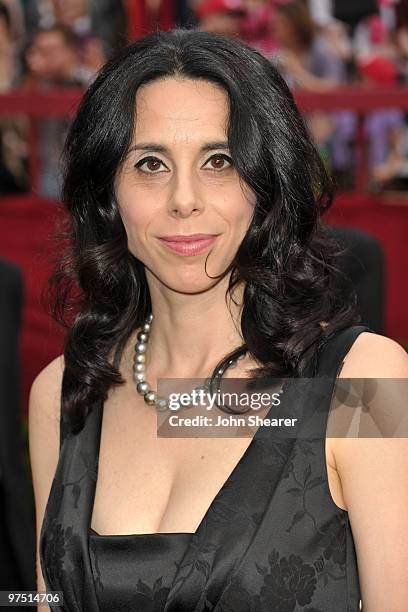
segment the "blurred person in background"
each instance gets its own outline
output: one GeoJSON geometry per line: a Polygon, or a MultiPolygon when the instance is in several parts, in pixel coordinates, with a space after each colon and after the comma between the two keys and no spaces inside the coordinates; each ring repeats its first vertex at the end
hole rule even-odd
{"type": "MultiPolygon", "coordinates": [[[[273,28],[275,39],[279,46],[278,51],[272,59],[277,65],[290,87],[312,91],[317,93],[332,90],[347,80],[346,65],[340,56],[332,50],[314,22],[307,6],[302,0],[297,0],[277,5],[273,28]]],[[[350,162],[350,142],[355,126],[354,114],[349,111],[338,111],[334,113],[316,111],[307,115],[309,128],[323,158],[334,174],[341,180],[348,175],[350,162]]]]}
{"type": "Polygon", "coordinates": [[[9,11],[5,3],[0,1],[0,91],[4,92],[10,89],[13,80],[15,60],[15,51],[11,33],[11,19],[9,11]]]}
{"type": "MultiPolygon", "coordinates": [[[[25,89],[47,89],[57,87],[69,88],[74,87],[83,88],[93,79],[95,71],[88,66],[81,65],[80,54],[80,44],[74,33],[68,26],[58,24],[49,28],[40,30],[34,35],[26,50],[25,57],[26,73],[22,80],[21,87],[25,89]]],[[[39,143],[41,164],[40,195],[54,199],[59,197],[60,177],[59,160],[69,122],[68,118],[45,118],[38,121],[40,137],[39,143]]]]}
{"type": "Polygon", "coordinates": [[[333,19],[333,4],[331,0],[308,0],[307,4],[314,23],[320,26],[325,26],[330,23],[333,19]]]}
{"type": "Polygon", "coordinates": [[[55,18],[58,23],[70,27],[77,35],[88,34],[91,29],[91,21],[89,7],[89,0],[52,0],[52,5],[55,18]]]}
{"type": "Polygon", "coordinates": [[[48,28],[57,24],[62,24],[67,26],[75,32],[80,40],[86,42],[89,37],[94,47],[99,42],[102,46],[102,53],[104,57],[109,57],[125,43],[127,38],[127,23],[125,5],[123,0],[25,0],[25,15],[28,28],[32,34],[39,29],[48,28]]]}
{"type": "MultiPolygon", "coordinates": [[[[368,154],[372,188],[377,191],[386,188],[398,188],[406,189],[408,176],[408,148],[407,127],[404,112],[396,108],[379,108],[367,114],[365,121],[365,128],[368,140],[368,154]]],[[[361,58],[358,63],[362,84],[370,86],[376,85],[380,88],[395,86],[398,82],[398,72],[397,67],[391,59],[373,54],[361,58]]]]}
{"type": "Polygon", "coordinates": [[[66,26],[76,34],[80,47],[81,63],[95,72],[99,70],[106,61],[106,55],[102,40],[94,34],[90,11],[90,5],[89,0],[52,0],[53,10],[56,23],[66,26]]]}
{"type": "Polygon", "coordinates": [[[25,13],[24,13],[22,0],[2,0],[2,4],[6,7],[10,17],[10,33],[13,40],[19,48],[23,43],[26,35],[25,13]]]}
{"type": "MultiPolygon", "coordinates": [[[[398,23],[397,16],[402,17],[407,6],[407,0],[396,2],[392,0],[381,0],[377,2],[342,3],[333,3],[334,13],[348,22],[352,52],[353,82],[361,86],[377,86],[382,89],[393,87],[401,81],[404,69],[397,40],[392,28],[398,23]]],[[[364,128],[368,142],[368,160],[371,188],[377,191],[398,184],[400,189],[406,184],[408,143],[407,130],[404,114],[399,108],[380,108],[368,114],[365,119],[364,128]]],[[[351,143],[356,136],[358,119],[355,113],[349,112],[343,115],[343,122],[340,135],[351,143]]],[[[339,132],[334,137],[335,148],[340,152],[346,153],[345,159],[352,160],[354,154],[347,155],[347,147],[338,148],[339,132]]]]}
{"type": "Polygon", "coordinates": [[[239,37],[240,35],[242,21],[246,14],[245,6],[241,0],[203,0],[196,9],[196,13],[199,20],[199,29],[224,35],[235,36],[239,37]]]}
{"type": "Polygon", "coordinates": [[[80,62],[80,47],[78,38],[69,27],[58,24],[46,29],[37,31],[28,45],[25,54],[26,73],[22,80],[22,88],[40,88],[53,86],[74,86],[79,87],[86,86],[91,80],[94,75],[94,71],[80,62]]]}
{"type": "Polygon", "coordinates": [[[395,59],[395,48],[390,35],[390,29],[379,14],[375,14],[369,16],[361,21],[355,29],[352,41],[353,47],[353,52],[356,60],[369,55],[375,55],[395,59]]]}
{"type": "MultiPolygon", "coordinates": [[[[401,52],[396,34],[391,30],[397,21],[397,5],[403,7],[406,1],[397,4],[388,0],[386,2],[379,0],[377,12],[366,17],[356,26],[353,40],[355,61],[359,83],[363,86],[376,87],[382,90],[394,87],[403,80],[403,73],[402,64],[400,60],[401,52]]],[[[404,113],[398,107],[392,108],[387,107],[377,109],[367,114],[364,125],[368,141],[368,159],[371,183],[371,188],[377,191],[386,188],[393,188],[397,181],[401,187],[406,183],[407,173],[407,130],[404,113]]],[[[404,12],[399,10],[401,16],[404,12]]]]}
{"type": "Polygon", "coordinates": [[[277,44],[273,32],[273,22],[275,15],[275,10],[274,3],[270,0],[245,0],[246,15],[241,24],[241,39],[263,54],[265,57],[269,58],[277,51],[277,44]]]}
{"type": "MultiPolygon", "coordinates": [[[[28,123],[27,118],[14,116],[10,117],[0,116],[0,195],[5,195],[25,192],[28,187],[27,156],[27,137],[28,123]]],[[[15,86],[16,78],[16,45],[13,35],[13,23],[11,14],[6,3],[0,1],[0,93],[7,93],[15,86]]]]}
{"type": "Polygon", "coordinates": [[[309,0],[307,4],[313,21],[319,32],[332,52],[339,57],[346,63],[352,62],[352,44],[345,24],[333,16],[333,2],[330,0],[309,0]]]}
{"type": "Polygon", "coordinates": [[[397,56],[396,60],[401,82],[408,83],[408,0],[401,0],[395,7],[395,31],[391,34],[395,47],[397,56]]]}
{"type": "Polygon", "coordinates": [[[344,63],[336,54],[331,51],[323,37],[319,34],[318,30],[306,5],[302,0],[295,0],[281,4],[277,4],[275,16],[273,23],[273,33],[279,49],[276,59],[285,78],[290,86],[319,92],[331,89],[347,79],[344,63]]]}

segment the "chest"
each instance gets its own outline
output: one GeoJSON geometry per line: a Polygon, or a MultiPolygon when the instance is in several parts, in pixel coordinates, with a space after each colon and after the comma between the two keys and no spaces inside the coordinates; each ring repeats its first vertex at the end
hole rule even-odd
{"type": "MultiPolygon", "coordinates": [[[[92,514],[91,528],[101,535],[161,533],[194,533],[197,529],[211,504],[250,445],[252,438],[157,438],[157,423],[155,411],[134,395],[127,397],[125,390],[121,396],[107,401],[104,410],[100,446],[98,475],[92,514]]],[[[345,508],[340,479],[334,465],[333,455],[335,439],[327,437],[325,443],[325,458],[328,484],[333,501],[338,507],[345,508]]]]}

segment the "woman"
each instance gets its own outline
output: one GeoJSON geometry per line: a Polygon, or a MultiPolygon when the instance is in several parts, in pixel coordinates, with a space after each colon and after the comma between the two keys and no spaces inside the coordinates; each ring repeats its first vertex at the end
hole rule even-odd
{"type": "MultiPolygon", "coordinates": [[[[347,81],[346,60],[329,45],[337,39],[333,31],[318,29],[305,2],[301,0],[280,3],[276,8],[276,14],[273,26],[274,34],[278,47],[275,59],[288,85],[292,88],[301,89],[317,93],[329,92],[347,81]]],[[[352,173],[351,139],[355,133],[356,121],[355,113],[345,110],[338,110],[332,113],[316,110],[307,114],[307,121],[314,140],[326,162],[334,171],[337,183],[346,180],[352,173]]]]}
{"type": "MultiPolygon", "coordinates": [[[[28,175],[26,160],[26,145],[29,124],[26,117],[1,115],[0,120],[0,195],[26,192],[28,175]]],[[[7,94],[16,86],[16,46],[14,38],[15,23],[7,3],[0,2],[0,94],[7,94]]]]}
{"type": "Polygon", "coordinates": [[[285,72],[285,78],[291,86],[317,92],[330,91],[340,83],[346,80],[346,65],[339,55],[335,53],[329,45],[323,33],[318,30],[306,5],[302,0],[294,0],[277,5],[275,17],[273,24],[273,33],[279,49],[277,58],[282,68],[285,72]]]}
{"type": "MultiPolygon", "coordinates": [[[[254,439],[157,438],[156,413],[166,408],[166,399],[154,394],[162,378],[204,378],[221,367],[225,378],[334,376],[341,370],[344,377],[405,377],[408,370],[406,353],[398,344],[359,325],[348,289],[335,275],[335,245],[330,243],[318,216],[330,203],[330,183],[285,83],[266,58],[238,41],[199,31],[154,32],[133,44],[105,66],[85,96],[68,135],[63,199],[70,216],[72,248],[56,276],[57,312],[63,310],[70,326],[63,355],[51,363],[35,380],[30,395],[30,448],[36,501],[38,540],[38,588],[63,592],[64,604],[52,603],[55,610],[286,610],[329,610],[358,609],[360,596],[349,514],[356,539],[363,604],[369,612],[388,608],[402,611],[408,594],[406,580],[408,537],[404,517],[408,450],[405,443],[387,448],[380,461],[378,439],[361,448],[354,440],[320,440],[274,439],[272,434],[254,439]],[[300,473],[310,487],[305,501],[303,488],[293,492],[300,473]],[[388,506],[377,514],[378,496],[387,496],[388,506]],[[377,564],[378,548],[385,565],[377,564]]],[[[331,387],[322,408],[327,419],[331,387]]],[[[317,407],[304,401],[306,411],[317,407]]]]}

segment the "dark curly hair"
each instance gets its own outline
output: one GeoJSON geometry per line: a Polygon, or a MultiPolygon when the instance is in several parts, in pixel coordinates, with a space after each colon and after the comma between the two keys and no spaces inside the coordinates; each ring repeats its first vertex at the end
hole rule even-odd
{"type": "Polygon", "coordinates": [[[283,79],[270,62],[254,49],[235,39],[201,31],[180,29],[154,32],[129,45],[105,65],[85,94],[69,130],[64,151],[64,178],[62,201],[68,213],[67,247],[50,281],[54,317],[68,327],[64,351],[65,367],[62,385],[62,408],[74,432],[81,430],[93,402],[104,401],[110,388],[125,383],[119,371],[120,358],[131,334],[142,325],[152,306],[143,264],[128,251],[127,238],[115,198],[114,179],[130,145],[135,118],[135,94],[142,84],[173,75],[191,79],[203,79],[222,86],[229,96],[228,141],[234,165],[239,175],[256,194],[256,204],[251,223],[231,265],[228,292],[238,283],[245,282],[241,327],[245,344],[226,356],[216,367],[222,367],[230,357],[239,355],[245,348],[262,366],[252,371],[253,378],[302,376],[318,347],[339,330],[359,322],[356,312],[356,298],[348,280],[335,265],[341,250],[321,220],[321,214],[332,204],[333,186],[290,92],[283,79]]]}

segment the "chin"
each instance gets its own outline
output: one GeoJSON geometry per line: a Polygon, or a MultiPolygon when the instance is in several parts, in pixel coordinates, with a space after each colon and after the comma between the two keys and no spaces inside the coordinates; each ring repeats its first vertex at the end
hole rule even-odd
{"type": "Polygon", "coordinates": [[[200,275],[200,277],[194,278],[181,278],[183,277],[162,280],[163,284],[167,286],[170,289],[176,292],[186,294],[195,294],[204,292],[210,289],[218,283],[220,279],[213,279],[209,278],[205,275],[200,275]]]}
{"type": "Polygon", "coordinates": [[[207,266],[207,274],[205,270],[204,260],[195,262],[195,266],[191,260],[187,265],[181,263],[168,262],[165,266],[163,261],[154,267],[145,266],[148,281],[150,274],[161,284],[171,290],[179,293],[188,294],[195,294],[207,291],[219,283],[225,277],[217,278],[210,278],[221,274],[228,266],[228,262],[221,268],[218,264],[216,270],[210,262],[207,266]]]}

